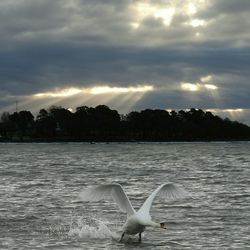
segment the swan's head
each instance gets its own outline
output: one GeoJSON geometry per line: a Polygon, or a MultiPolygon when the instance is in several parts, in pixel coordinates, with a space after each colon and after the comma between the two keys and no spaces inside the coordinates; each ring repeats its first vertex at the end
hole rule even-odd
{"type": "Polygon", "coordinates": [[[166,223],[162,222],[160,224],[160,228],[165,229],[166,229],[166,223]]]}
{"type": "Polygon", "coordinates": [[[162,229],[166,229],[166,223],[164,222],[158,223],[151,221],[151,222],[147,224],[147,226],[151,226],[155,228],[159,228],[160,227],[162,229]]]}

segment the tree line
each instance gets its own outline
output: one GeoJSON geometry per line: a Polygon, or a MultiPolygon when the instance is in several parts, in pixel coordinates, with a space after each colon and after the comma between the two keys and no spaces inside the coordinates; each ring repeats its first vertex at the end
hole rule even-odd
{"type": "Polygon", "coordinates": [[[41,109],[36,117],[29,111],[25,110],[11,114],[6,112],[2,114],[0,124],[0,140],[3,141],[198,141],[221,140],[250,140],[250,127],[236,121],[232,121],[227,118],[223,119],[218,116],[200,109],[181,110],[177,112],[173,110],[169,112],[165,110],[157,109],[148,109],[140,111],[134,111],[124,115],[119,114],[116,110],[112,110],[108,106],[102,105],[94,107],[83,106],[76,108],[75,113],[62,107],[54,106],[48,109],[41,109]]]}

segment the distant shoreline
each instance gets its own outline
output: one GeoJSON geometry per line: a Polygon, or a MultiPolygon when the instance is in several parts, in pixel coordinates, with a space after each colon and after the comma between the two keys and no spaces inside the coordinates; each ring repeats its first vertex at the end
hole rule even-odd
{"type": "Polygon", "coordinates": [[[229,140],[222,139],[204,140],[200,139],[194,140],[97,140],[99,139],[93,140],[88,140],[72,139],[58,138],[56,139],[39,139],[19,140],[1,140],[0,138],[0,143],[87,143],[91,144],[100,143],[107,143],[105,144],[114,143],[134,143],[138,144],[143,143],[197,143],[195,142],[199,143],[220,142],[250,142],[250,139],[227,139],[229,140]]]}
{"type": "Polygon", "coordinates": [[[177,112],[173,110],[169,112],[165,110],[155,109],[156,110],[148,109],[140,111],[133,111],[126,115],[120,115],[117,110],[112,110],[108,107],[104,105],[98,105],[96,108],[83,106],[76,108],[76,112],[72,112],[64,108],[54,106],[47,110],[41,109],[36,119],[30,111],[13,112],[13,114],[5,113],[2,114],[0,124],[0,141],[5,142],[102,142],[106,143],[113,142],[191,142],[202,141],[206,142],[213,141],[246,141],[250,140],[250,127],[236,121],[232,121],[227,118],[223,119],[209,112],[192,108],[188,111],[181,110],[177,112]]]}

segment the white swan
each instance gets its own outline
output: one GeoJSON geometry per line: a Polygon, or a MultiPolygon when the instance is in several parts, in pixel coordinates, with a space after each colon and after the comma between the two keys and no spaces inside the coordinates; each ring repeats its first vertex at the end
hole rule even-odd
{"type": "Polygon", "coordinates": [[[98,201],[102,199],[106,199],[111,198],[116,202],[121,210],[122,211],[127,213],[127,218],[126,222],[123,227],[123,232],[120,240],[121,242],[125,234],[132,235],[139,233],[139,242],[141,242],[141,233],[144,232],[146,227],[148,226],[166,229],[166,225],[164,222],[160,223],[152,222],[150,214],[150,209],[154,200],[157,195],[172,199],[184,197],[186,194],[185,190],[173,184],[167,183],[159,186],[146,200],[138,211],[136,212],[131,204],[131,203],[120,184],[111,184],[103,185],[88,189],[84,190],[80,193],[80,198],[84,201],[98,201]]]}

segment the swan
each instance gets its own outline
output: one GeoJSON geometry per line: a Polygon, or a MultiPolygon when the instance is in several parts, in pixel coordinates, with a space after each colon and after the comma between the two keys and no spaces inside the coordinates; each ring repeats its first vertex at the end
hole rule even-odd
{"type": "Polygon", "coordinates": [[[98,201],[104,199],[108,199],[112,198],[118,205],[121,211],[127,213],[127,219],[124,225],[120,241],[121,242],[125,234],[132,235],[139,234],[139,242],[141,242],[141,234],[145,231],[146,227],[153,227],[157,228],[166,229],[166,222],[157,223],[151,220],[150,211],[152,204],[154,200],[157,195],[170,199],[181,198],[185,196],[187,192],[183,189],[171,183],[166,183],[159,186],[146,200],[138,211],[135,210],[123,189],[121,185],[116,183],[114,184],[107,184],[94,187],[83,190],[80,194],[81,200],[86,201],[98,201]]]}

